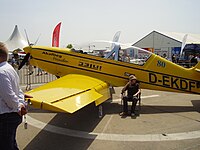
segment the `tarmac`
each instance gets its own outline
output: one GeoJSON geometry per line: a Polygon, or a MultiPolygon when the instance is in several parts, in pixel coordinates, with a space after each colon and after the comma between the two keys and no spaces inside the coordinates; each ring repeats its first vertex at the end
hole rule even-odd
{"type": "Polygon", "coordinates": [[[17,142],[20,149],[31,150],[91,150],[125,150],[186,150],[200,150],[200,96],[198,95],[155,91],[142,89],[142,105],[137,117],[131,118],[130,116],[124,117],[118,116],[122,109],[121,104],[120,95],[121,87],[115,88],[116,92],[113,96],[113,102],[105,102],[103,105],[103,117],[98,119],[98,108],[91,104],[73,114],[57,113],[38,109],[30,107],[27,117],[28,128],[24,130],[24,122],[19,126],[17,132],[17,142]]]}

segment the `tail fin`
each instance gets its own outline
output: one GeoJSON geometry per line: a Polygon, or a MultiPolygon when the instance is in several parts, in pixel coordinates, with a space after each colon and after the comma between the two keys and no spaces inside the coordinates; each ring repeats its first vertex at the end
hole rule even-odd
{"type": "Polygon", "coordinates": [[[194,70],[200,73],[200,61],[194,66],[194,70]]]}

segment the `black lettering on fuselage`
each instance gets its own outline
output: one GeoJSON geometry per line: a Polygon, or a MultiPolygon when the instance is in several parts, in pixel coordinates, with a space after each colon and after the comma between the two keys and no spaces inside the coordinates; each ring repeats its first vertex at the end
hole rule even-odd
{"type": "Polygon", "coordinates": [[[193,81],[189,81],[189,89],[191,92],[191,89],[196,87],[195,84],[195,82],[193,81]]]}
{"type": "Polygon", "coordinates": [[[163,81],[163,85],[169,87],[170,87],[170,85],[169,81],[170,81],[168,76],[165,76],[164,74],[162,81],[163,81]]]}
{"type": "Polygon", "coordinates": [[[168,87],[173,89],[184,90],[191,91],[196,88],[199,88],[199,82],[197,82],[181,78],[172,76],[157,74],[153,73],[149,73],[149,83],[151,83],[155,85],[163,86],[164,87],[168,87]]]}
{"type": "Polygon", "coordinates": [[[183,89],[188,89],[188,82],[186,80],[180,79],[180,88],[183,89]]]}
{"type": "Polygon", "coordinates": [[[101,71],[102,67],[101,65],[97,65],[92,63],[84,62],[80,61],[78,65],[79,66],[92,69],[101,71]]]}
{"type": "Polygon", "coordinates": [[[149,73],[149,82],[152,83],[156,83],[157,81],[157,76],[155,74],[151,73],[149,73]]]}
{"type": "Polygon", "coordinates": [[[175,88],[179,89],[179,85],[177,84],[178,78],[173,78],[172,76],[171,81],[171,87],[174,88],[175,88]]]}
{"type": "Polygon", "coordinates": [[[62,55],[52,52],[49,52],[43,51],[42,54],[51,56],[55,57],[62,58],[62,55]]]}
{"type": "Polygon", "coordinates": [[[200,81],[196,82],[197,89],[198,88],[200,88],[200,81]]]}

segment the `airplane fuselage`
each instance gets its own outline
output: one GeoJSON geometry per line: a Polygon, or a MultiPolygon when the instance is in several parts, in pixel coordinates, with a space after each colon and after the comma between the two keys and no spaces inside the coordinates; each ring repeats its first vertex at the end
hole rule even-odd
{"type": "Polygon", "coordinates": [[[68,74],[80,74],[90,76],[99,79],[108,83],[113,86],[123,86],[127,83],[129,74],[134,74],[140,82],[141,88],[156,90],[168,91],[175,92],[183,92],[196,94],[200,94],[200,73],[191,68],[192,69],[188,69],[175,64],[159,56],[152,54],[148,59],[144,65],[140,65],[124,62],[112,60],[91,55],[74,52],[68,49],[55,48],[51,47],[45,47],[34,46],[30,47],[27,47],[24,49],[27,54],[27,52],[31,53],[31,64],[40,68],[41,68],[50,73],[60,77],[64,76],[68,74]]]}

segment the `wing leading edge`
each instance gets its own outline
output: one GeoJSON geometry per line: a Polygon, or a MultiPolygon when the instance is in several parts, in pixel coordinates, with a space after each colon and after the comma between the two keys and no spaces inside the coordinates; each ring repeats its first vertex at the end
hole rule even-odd
{"type": "Polygon", "coordinates": [[[96,106],[97,106],[103,102],[110,98],[110,93],[108,84],[98,79],[82,75],[72,74],[71,74],[60,78],[56,80],[39,87],[27,92],[27,94],[31,95],[34,97],[30,100],[33,106],[34,107],[52,111],[63,112],[73,113],[78,110],[93,102],[95,102],[96,106]]]}

